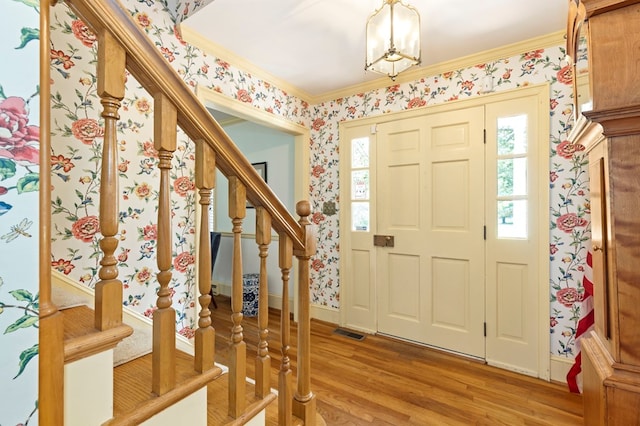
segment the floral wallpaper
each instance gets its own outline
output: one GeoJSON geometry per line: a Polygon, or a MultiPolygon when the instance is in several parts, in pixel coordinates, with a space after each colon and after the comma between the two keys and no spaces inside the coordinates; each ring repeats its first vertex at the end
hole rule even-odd
{"type": "MultiPolygon", "coordinates": [[[[332,309],[340,308],[339,255],[339,146],[338,123],[342,121],[479,96],[482,78],[493,78],[495,91],[500,91],[546,82],[550,83],[550,163],[549,262],[551,274],[549,293],[551,307],[550,330],[553,354],[572,358],[575,332],[582,294],[581,280],[589,229],[587,179],[582,148],[567,141],[571,125],[571,74],[564,61],[564,49],[559,46],[527,52],[511,57],[383,88],[313,105],[184,42],[177,33],[168,1],[128,0],[123,2],[133,18],[190,87],[205,86],[237,100],[311,128],[310,198],[318,240],[318,251],[312,262],[311,302],[332,309]]],[[[96,49],[94,36],[64,6],[54,7],[52,40],[53,164],[54,171],[53,210],[53,267],[90,287],[96,284],[99,258],[98,190],[100,149],[103,133],[100,103],[96,96],[95,67],[96,49]]],[[[153,99],[129,76],[118,131],[120,186],[120,225],[118,254],[121,278],[125,287],[125,304],[146,315],[152,315],[156,298],[155,230],[158,175],[156,154],[153,149],[153,99]]],[[[194,273],[194,147],[181,133],[172,169],[173,255],[174,261],[171,285],[180,333],[190,337],[195,326],[194,273]]]]}
{"type": "Polygon", "coordinates": [[[166,7],[170,12],[174,20],[176,25],[178,25],[193,14],[202,10],[206,6],[215,0],[166,0],[166,7]]]}
{"type": "Polygon", "coordinates": [[[0,54],[6,65],[0,69],[0,349],[0,384],[3,390],[0,402],[0,425],[10,425],[37,424],[38,354],[38,289],[39,283],[38,270],[39,136],[39,74],[37,65],[39,56],[39,11],[36,2],[5,1],[0,19],[0,30],[3,42],[0,46],[0,54]]]}

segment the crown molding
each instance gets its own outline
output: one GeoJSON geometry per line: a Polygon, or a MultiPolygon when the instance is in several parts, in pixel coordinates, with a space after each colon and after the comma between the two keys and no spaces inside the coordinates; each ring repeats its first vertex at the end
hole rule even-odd
{"type": "Polygon", "coordinates": [[[452,60],[442,62],[428,66],[411,69],[400,74],[393,82],[387,77],[381,77],[368,82],[349,86],[333,91],[314,96],[267,72],[254,64],[209,40],[184,24],[180,24],[180,31],[184,40],[193,45],[261,79],[269,82],[280,89],[285,91],[312,105],[371,91],[417,80],[426,76],[431,76],[517,55],[533,50],[565,44],[565,30],[563,30],[480,52],[452,60]]]}
{"type": "Polygon", "coordinates": [[[192,45],[230,64],[234,67],[247,72],[261,79],[270,83],[281,90],[293,95],[304,101],[309,102],[313,97],[312,95],[271,74],[242,57],[206,38],[196,31],[182,22],[179,26],[179,31],[183,40],[192,45]]]}
{"type": "Polygon", "coordinates": [[[427,66],[411,69],[402,73],[393,82],[387,77],[382,77],[363,84],[353,85],[314,97],[314,104],[333,100],[394,85],[415,81],[426,76],[432,76],[497,60],[506,58],[533,50],[565,44],[565,30],[556,32],[477,53],[427,66]]]}

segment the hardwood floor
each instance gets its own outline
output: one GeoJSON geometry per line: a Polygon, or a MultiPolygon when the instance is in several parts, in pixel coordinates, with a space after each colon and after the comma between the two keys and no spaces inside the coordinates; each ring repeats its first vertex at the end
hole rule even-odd
{"type": "MultiPolygon", "coordinates": [[[[381,336],[367,335],[364,340],[359,341],[334,333],[335,325],[312,320],[312,391],[316,394],[318,410],[328,425],[523,425],[582,425],[582,397],[568,392],[566,386],[550,383],[485,365],[479,362],[381,336]]],[[[222,296],[216,296],[218,307],[213,313],[213,322],[216,329],[216,362],[226,363],[231,321],[229,299],[222,296]]],[[[272,386],[277,388],[277,375],[280,364],[279,310],[270,310],[269,341],[272,360],[272,386]]],[[[253,376],[258,333],[256,318],[244,318],[244,336],[248,350],[248,375],[253,376]]],[[[290,353],[295,371],[296,326],[292,324],[292,349],[290,353]]]]}

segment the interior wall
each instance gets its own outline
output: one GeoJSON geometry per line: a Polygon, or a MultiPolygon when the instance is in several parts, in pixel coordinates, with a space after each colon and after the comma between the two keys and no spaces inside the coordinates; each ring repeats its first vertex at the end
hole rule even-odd
{"type": "Polygon", "coordinates": [[[37,30],[39,26],[39,10],[25,2],[3,2],[0,17],[0,55],[4,62],[0,70],[0,353],[0,387],[2,394],[0,401],[0,425],[37,424],[38,376],[39,254],[39,140],[40,136],[39,117],[39,43],[37,30]]]}
{"type": "MultiPolygon", "coordinates": [[[[295,141],[294,136],[250,121],[243,121],[228,125],[222,124],[223,129],[232,138],[251,163],[266,162],[267,182],[289,211],[295,211],[294,188],[295,164],[294,165],[295,141]]],[[[214,270],[213,279],[224,291],[232,285],[232,253],[233,247],[232,224],[228,215],[228,180],[221,173],[217,172],[214,199],[214,230],[223,233],[220,249],[214,270]]],[[[261,270],[258,248],[255,242],[255,224],[256,216],[254,208],[248,207],[243,225],[243,273],[257,273],[261,270]]],[[[280,296],[282,292],[280,269],[278,263],[278,236],[272,232],[272,242],[269,247],[270,256],[267,258],[269,294],[280,296]]],[[[293,282],[290,282],[289,294],[293,295],[293,282]]]]}

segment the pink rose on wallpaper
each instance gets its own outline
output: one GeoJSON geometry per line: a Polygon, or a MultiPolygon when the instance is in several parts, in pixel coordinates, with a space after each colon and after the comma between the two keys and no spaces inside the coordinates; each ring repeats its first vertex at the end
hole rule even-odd
{"type": "Polygon", "coordinates": [[[72,123],[72,133],[76,139],[80,140],[83,144],[87,145],[91,145],[97,137],[103,137],[104,133],[104,129],[99,126],[97,120],[89,118],[83,118],[76,121],[72,123]]]}
{"type": "Polygon", "coordinates": [[[252,99],[246,89],[239,89],[237,93],[237,99],[242,102],[249,103],[253,102],[252,101],[252,99]]]}
{"type": "Polygon", "coordinates": [[[145,157],[156,158],[158,157],[158,153],[154,146],[154,143],[151,141],[146,141],[142,143],[142,148],[141,152],[145,157]]]}
{"type": "Polygon", "coordinates": [[[157,307],[153,307],[151,308],[147,308],[143,314],[145,317],[152,318],[154,313],[157,309],[157,307]]]}
{"type": "Polygon", "coordinates": [[[543,49],[539,49],[537,50],[531,51],[524,54],[523,59],[528,60],[534,59],[538,59],[542,58],[542,54],[544,51],[543,49]]]}
{"type": "Polygon", "coordinates": [[[83,21],[79,20],[74,20],[71,25],[72,32],[77,39],[81,41],[84,46],[91,47],[93,46],[97,39],[96,35],[85,25],[83,21]]]}
{"type": "Polygon", "coordinates": [[[53,269],[57,270],[58,272],[62,272],[63,274],[68,275],[75,267],[76,266],[72,265],[70,261],[62,259],[60,259],[56,261],[52,261],[51,265],[53,269]]]}
{"type": "Polygon", "coordinates": [[[567,140],[565,140],[558,144],[556,148],[556,152],[562,157],[567,159],[571,159],[576,152],[584,151],[584,146],[579,144],[574,144],[567,140]]]}
{"type": "Polygon", "coordinates": [[[188,265],[195,263],[195,257],[187,252],[183,252],[176,256],[173,262],[174,267],[177,271],[182,273],[186,272],[188,265]]]}
{"type": "Polygon", "coordinates": [[[320,165],[315,165],[317,166],[314,166],[312,171],[312,175],[317,178],[321,176],[325,171],[324,167],[320,165]]]}
{"type": "Polygon", "coordinates": [[[157,239],[157,224],[153,224],[151,225],[147,225],[142,229],[143,240],[148,241],[157,239]]]}
{"type": "Polygon", "coordinates": [[[573,81],[572,69],[570,65],[567,65],[559,70],[557,73],[557,78],[558,82],[563,83],[567,85],[572,85],[573,81]]]}
{"type": "Polygon", "coordinates": [[[323,221],[325,220],[325,216],[320,212],[314,212],[312,216],[312,221],[314,224],[318,224],[323,221]]]}
{"type": "Polygon", "coordinates": [[[564,288],[557,291],[556,296],[557,301],[566,307],[571,308],[574,303],[582,301],[580,295],[575,288],[564,288]]]}
{"type": "Polygon", "coordinates": [[[319,259],[314,259],[311,265],[311,266],[314,271],[319,271],[325,267],[324,263],[319,259]]]}
{"type": "Polygon", "coordinates": [[[189,327],[185,327],[180,330],[179,329],[179,334],[189,339],[191,339],[195,337],[195,330],[194,330],[189,327]]]}
{"type": "Polygon", "coordinates": [[[38,126],[28,125],[29,119],[25,101],[19,97],[8,97],[0,102],[0,157],[8,158],[17,161],[24,161],[31,164],[39,164],[39,151],[38,146],[39,142],[40,130],[38,126]]]}
{"type": "Polygon", "coordinates": [[[195,189],[195,185],[187,176],[183,176],[178,178],[174,182],[174,189],[177,194],[183,197],[187,195],[188,191],[192,191],[195,189]]]}
{"type": "Polygon", "coordinates": [[[574,228],[580,226],[586,226],[588,222],[583,218],[578,217],[575,213],[568,213],[561,216],[556,219],[556,224],[559,230],[563,231],[567,233],[571,233],[574,228]]]}
{"type": "Polygon", "coordinates": [[[95,234],[99,232],[99,220],[96,216],[93,215],[79,218],[72,226],[71,232],[75,238],[84,242],[91,242],[95,234]]]}
{"type": "Polygon", "coordinates": [[[474,84],[473,82],[469,80],[466,80],[461,83],[461,87],[463,90],[467,90],[469,91],[473,89],[475,85],[474,84]]]}
{"type": "Polygon", "coordinates": [[[322,118],[318,118],[313,121],[312,126],[313,130],[319,131],[325,124],[325,122],[322,118]]]}
{"type": "Polygon", "coordinates": [[[408,102],[407,107],[409,109],[419,107],[426,105],[426,101],[418,97],[415,97],[408,102]]]}

